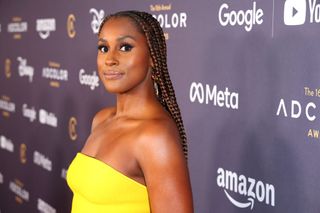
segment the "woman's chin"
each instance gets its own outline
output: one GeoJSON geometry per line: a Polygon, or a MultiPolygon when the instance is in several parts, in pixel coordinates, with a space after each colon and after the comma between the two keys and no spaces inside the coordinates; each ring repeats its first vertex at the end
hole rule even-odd
{"type": "Polygon", "coordinates": [[[124,92],[123,89],[122,89],[118,87],[113,87],[108,85],[107,87],[106,85],[104,86],[106,91],[109,93],[116,94],[123,93],[124,92]]]}

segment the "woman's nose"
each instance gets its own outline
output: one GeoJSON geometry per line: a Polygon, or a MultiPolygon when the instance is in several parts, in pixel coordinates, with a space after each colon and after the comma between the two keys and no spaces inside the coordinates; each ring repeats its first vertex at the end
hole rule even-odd
{"type": "Polygon", "coordinates": [[[118,58],[115,52],[116,51],[109,50],[107,53],[106,59],[105,60],[105,64],[109,66],[114,66],[119,64],[118,58]]]}

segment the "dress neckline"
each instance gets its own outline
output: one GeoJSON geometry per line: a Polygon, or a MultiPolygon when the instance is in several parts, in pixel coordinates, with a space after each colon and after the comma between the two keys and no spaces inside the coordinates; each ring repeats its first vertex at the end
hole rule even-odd
{"type": "Polygon", "coordinates": [[[82,156],[86,158],[94,161],[99,163],[104,166],[105,166],[110,169],[117,173],[118,174],[131,182],[132,182],[145,189],[146,189],[146,186],[131,178],[121,172],[108,164],[92,156],[85,154],[81,152],[78,152],[77,155],[82,156]]]}

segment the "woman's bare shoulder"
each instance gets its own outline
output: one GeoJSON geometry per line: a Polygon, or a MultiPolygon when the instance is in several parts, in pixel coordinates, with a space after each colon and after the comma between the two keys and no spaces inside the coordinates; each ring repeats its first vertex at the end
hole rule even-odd
{"type": "Polygon", "coordinates": [[[91,131],[92,131],[100,124],[104,121],[109,118],[113,115],[115,111],[115,107],[107,107],[105,108],[104,108],[97,112],[94,117],[92,123],[91,131]]]}
{"type": "Polygon", "coordinates": [[[153,119],[143,123],[142,126],[141,133],[139,139],[140,154],[144,155],[149,155],[149,157],[160,159],[161,158],[165,158],[170,156],[174,153],[175,156],[183,157],[183,154],[179,132],[175,123],[172,119],[153,119]]]}

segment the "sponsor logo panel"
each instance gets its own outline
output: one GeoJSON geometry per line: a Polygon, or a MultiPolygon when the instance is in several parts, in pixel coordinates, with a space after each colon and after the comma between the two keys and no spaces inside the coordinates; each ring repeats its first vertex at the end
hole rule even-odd
{"type": "Polygon", "coordinates": [[[38,208],[39,212],[44,213],[56,213],[56,209],[54,208],[49,204],[40,198],[38,198],[37,201],[37,210],[38,208]]]}
{"type": "Polygon", "coordinates": [[[36,30],[39,34],[39,36],[43,39],[47,39],[50,35],[50,33],[56,30],[56,20],[53,18],[47,18],[45,19],[37,19],[36,22],[36,30]]]}
{"type": "Polygon", "coordinates": [[[44,109],[39,109],[39,120],[40,124],[46,125],[57,128],[58,126],[58,119],[56,115],[55,114],[44,109]]]}
{"type": "Polygon", "coordinates": [[[320,88],[313,88],[305,86],[302,93],[309,100],[302,100],[302,98],[298,98],[290,99],[283,97],[280,98],[275,113],[278,118],[288,119],[289,122],[296,122],[300,120],[309,122],[312,127],[310,129],[310,126],[306,128],[305,133],[307,138],[312,141],[320,141],[320,130],[316,123],[319,116],[319,109],[318,105],[320,98],[320,88]]]}
{"type": "Polygon", "coordinates": [[[153,16],[153,17],[157,19],[164,32],[165,37],[167,41],[170,37],[169,31],[179,28],[187,28],[187,20],[188,16],[187,12],[181,11],[175,11],[172,4],[168,4],[153,4],[149,5],[149,11],[153,16]]]}
{"type": "Polygon", "coordinates": [[[74,14],[70,14],[67,19],[67,31],[69,38],[75,38],[76,34],[75,26],[76,18],[74,14]]]}
{"type": "Polygon", "coordinates": [[[91,74],[86,74],[84,69],[80,69],[79,74],[79,81],[81,85],[85,85],[89,87],[92,91],[93,90],[97,87],[99,86],[99,78],[96,72],[97,71],[93,71],[93,73],[91,74]]]}
{"type": "Polygon", "coordinates": [[[105,15],[104,9],[103,11],[102,9],[98,11],[97,9],[93,8],[92,7],[89,11],[90,14],[92,15],[91,28],[94,34],[97,34],[98,33],[101,22],[102,22],[105,15]]]}
{"type": "Polygon", "coordinates": [[[286,0],[284,4],[283,19],[285,25],[292,26],[296,26],[306,24],[306,22],[310,23],[311,24],[316,23],[320,23],[320,2],[316,0],[286,0]],[[309,17],[309,19],[306,18],[309,17]]]}
{"type": "Polygon", "coordinates": [[[285,25],[301,25],[305,23],[306,17],[306,1],[304,0],[286,0],[284,6],[284,21],[285,25]]]}
{"type": "Polygon", "coordinates": [[[224,27],[239,27],[243,28],[246,32],[249,32],[255,27],[262,24],[264,21],[263,17],[264,15],[264,10],[258,6],[257,2],[256,1],[252,1],[252,5],[248,9],[248,7],[241,9],[235,9],[231,3],[224,3],[220,6],[218,14],[218,17],[220,25],[224,27]]]}
{"type": "Polygon", "coordinates": [[[37,112],[34,107],[28,107],[28,106],[25,102],[22,106],[22,113],[23,117],[28,118],[30,122],[32,122],[36,120],[37,116],[37,112]]]}
{"type": "Polygon", "coordinates": [[[21,77],[25,76],[28,77],[30,83],[32,82],[34,74],[34,68],[32,67],[33,66],[27,65],[27,59],[23,58],[19,56],[18,58],[17,56],[17,60],[19,63],[18,68],[19,76],[21,77]]]}
{"type": "Polygon", "coordinates": [[[34,151],[33,156],[33,160],[34,164],[35,164],[50,172],[52,171],[52,161],[47,157],[43,154],[38,151],[34,151]]]}
{"type": "Polygon", "coordinates": [[[15,181],[10,181],[9,186],[10,191],[14,193],[15,195],[15,199],[17,203],[21,204],[29,201],[29,197],[30,197],[29,193],[25,188],[23,182],[17,179],[13,180],[15,181]]]}
{"type": "Polygon", "coordinates": [[[208,84],[203,84],[199,82],[192,82],[190,86],[189,95],[190,101],[193,103],[205,104],[209,104],[223,108],[232,109],[236,110],[239,109],[239,93],[230,91],[228,87],[223,88],[225,89],[221,89],[216,85],[212,86],[208,84]]]}
{"type": "Polygon", "coordinates": [[[12,18],[12,22],[10,23],[8,23],[7,28],[8,33],[13,33],[13,38],[16,39],[21,39],[22,37],[22,33],[27,32],[28,28],[28,23],[24,21],[22,21],[22,18],[17,16],[12,18]]]}
{"type": "Polygon", "coordinates": [[[11,101],[11,98],[7,96],[3,95],[2,97],[1,95],[0,104],[0,110],[2,110],[2,115],[5,117],[10,117],[10,113],[15,113],[16,107],[15,103],[11,101]]]}
{"type": "Polygon", "coordinates": [[[7,79],[11,78],[12,73],[11,72],[11,60],[8,58],[6,58],[5,61],[4,65],[5,65],[4,69],[5,71],[5,75],[7,79]]]}
{"type": "Polygon", "coordinates": [[[27,145],[23,143],[21,144],[20,145],[20,163],[22,164],[26,164],[27,160],[27,145]]]}
{"type": "Polygon", "coordinates": [[[65,82],[68,81],[68,70],[64,69],[62,69],[60,64],[55,62],[49,61],[48,65],[50,66],[46,67],[43,67],[42,70],[42,77],[50,80],[50,86],[59,88],[61,82],[65,82]]]}
{"type": "Polygon", "coordinates": [[[239,208],[248,208],[253,209],[255,205],[255,201],[274,207],[276,203],[276,190],[274,184],[266,183],[260,180],[256,180],[255,178],[249,177],[242,174],[240,175],[235,172],[229,171],[222,168],[217,168],[217,183],[218,187],[222,188],[227,199],[235,206],[239,208]],[[242,197],[248,198],[244,202],[242,197]]]}
{"type": "Polygon", "coordinates": [[[9,152],[14,152],[14,145],[11,139],[8,138],[3,135],[0,135],[0,148],[9,152]]]}
{"type": "Polygon", "coordinates": [[[77,132],[77,119],[75,117],[71,117],[69,120],[68,130],[70,139],[73,141],[75,141],[77,138],[78,137],[77,132]]]}

